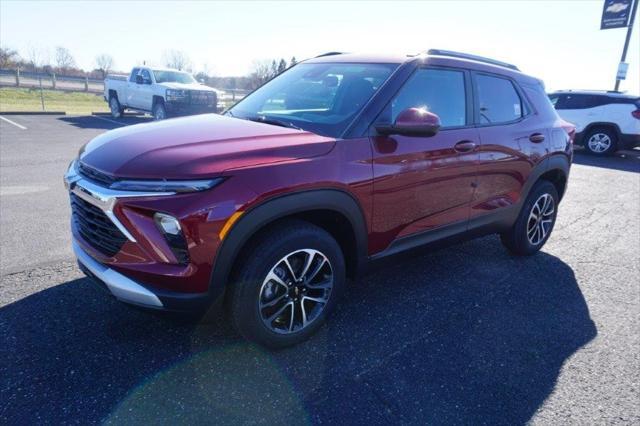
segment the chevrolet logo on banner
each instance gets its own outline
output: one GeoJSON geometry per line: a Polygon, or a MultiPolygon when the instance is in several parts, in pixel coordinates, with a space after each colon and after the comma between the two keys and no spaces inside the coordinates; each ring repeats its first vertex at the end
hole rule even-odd
{"type": "Polygon", "coordinates": [[[605,0],[603,10],[601,21],[601,29],[607,29],[627,27],[628,25],[632,4],[632,0],[605,0]]]}

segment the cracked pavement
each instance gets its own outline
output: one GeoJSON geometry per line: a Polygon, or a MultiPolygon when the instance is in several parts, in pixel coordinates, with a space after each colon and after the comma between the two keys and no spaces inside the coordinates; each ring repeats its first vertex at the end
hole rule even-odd
{"type": "MultiPolygon", "coordinates": [[[[83,142],[117,124],[89,117],[17,117],[11,119],[27,127],[24,131],[0,121],[0,176],[3,190],[0,200],[2,282],[0,286],[0,424],[62,423],[153,424],[197,423],[348,424],[627,424],[640,422],[640,151],[602,160],[577,153],[555,230],[541,253],[525,259],[508,256],[495,235],[433,251],[419,250],[393,258],[350,285],[335,315],[310,341],[286,350],[272,353],[241,340],[218,313],[205,320],[146,312],[121,304],[89,283],[76,267],[71,254],[68,227],[68,206],[60,176],[83,142]]],[[[140,121],[129,117],[123,123],[140,121]]]]}

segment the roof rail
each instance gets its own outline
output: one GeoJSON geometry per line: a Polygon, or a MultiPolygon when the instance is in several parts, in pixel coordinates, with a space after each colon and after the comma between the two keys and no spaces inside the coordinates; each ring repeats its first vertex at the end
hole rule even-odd
{"type": "Polygon", "coordinates": [[[318,58],[327,56],[331,56],[343,54],[344,52],[331,51],[323,54],[318,55],[314,58],[318,58]]]}
{"type": "Polygon", "coordinates": [[[431,49],[426,53],[429,55],[435,55],[452,57],[472,60],[508,68],[514,70],[519,71],[519,68],[512,64],[480,56],[465,53],[446,50],[436,49],[431,49]]]}

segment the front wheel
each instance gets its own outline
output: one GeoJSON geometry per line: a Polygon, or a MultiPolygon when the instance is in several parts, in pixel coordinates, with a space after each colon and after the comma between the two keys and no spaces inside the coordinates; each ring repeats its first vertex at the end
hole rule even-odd
{"type": "Polygon", "coordinates": [[[323,229],[302,221],[293,221],[286,225],[282,224],[264,233],[241,257],[242,264],[230,285],[229,305],[234,325],[245,338],[271,348],[280,348],[300,343],[316,332],[334,307],[345,282],[345,265],[342,251],[336,241],[323,229]]]}
{"type": "Polygon", "coordinates": [[[559,199],[558,193],[554,185],[550,182],[545,180],[540,180],[532,189],[524,204],[516,222],[509,231],[501,234],[501,239],[506,248],[514,254],[519,255],[530,255],[539,251],[549,238],[555,224],[559,199]]]}
{"type": "Polygon", "coordinates": [[[167,117],[166,112],[165,105],[161,102],[157,102],[153,107],[152,113],[153,115],[154,120],[159,121],[159,120],[163,120],[167,117]]]}

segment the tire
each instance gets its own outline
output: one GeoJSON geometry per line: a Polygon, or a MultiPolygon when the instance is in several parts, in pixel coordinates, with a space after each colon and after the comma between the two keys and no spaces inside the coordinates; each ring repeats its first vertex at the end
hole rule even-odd
{"type": "Polygon", "coordinates": [[[167,118],[167,115],[164,103],[161,101],[157,101],[154,105],[152,111],[153,117],[155,121],[158,121],[163,120],[167,118]]]}
{"type": "Polygon", "coordinates": [[[302,342],[315,333],[322,325],[335,306],[344,287],[346,278],[344,257],[339,245],[325,230],[306,222],[295,220],[277,225],[263,233],[239,257],[243,263],[236,270],[229,285],[230,292],[227,301],[233,324],[240,334],[249,340],[273,349],[282,348],[302,342]],[[306,273],[302,274],[308,259],[312,259],[306,273]],[[306,278],[301,282],[295,281],[302,276],[306,278]],[[286,259],[292,267],[287,267],[286,259]]]}
{"type": "Polygon", "coordinates": [[[559,198],[558,193],[554,185],[550,181],[542,180],[535,184],[526,200],[514,225],[509,231],[501,234],[501,240],[504,246],[512,253],[516,255],[531,255],[539,251],[544,245],[552,233],[555,223],[557,215],[559,198]],[[537,219],[540,215],[541,210],[542,214],[541,219],[537,219]]]}
{"type": "Polygon", "coordinates": [[[617,135],[611,128],[601,127],[590,130],[588,134],[585,136],[583,145],[587,152],[593,155],[604,156],[613,154],[617,149],[617,135]]]}
{"type": "Polygon", "coordinates": [[[117,96],[111,96],[109,100],[109,104],[111,115],[114,118],[118,118],[122,117],[124,110],[120,104],[118,99],[117,96]]]}

